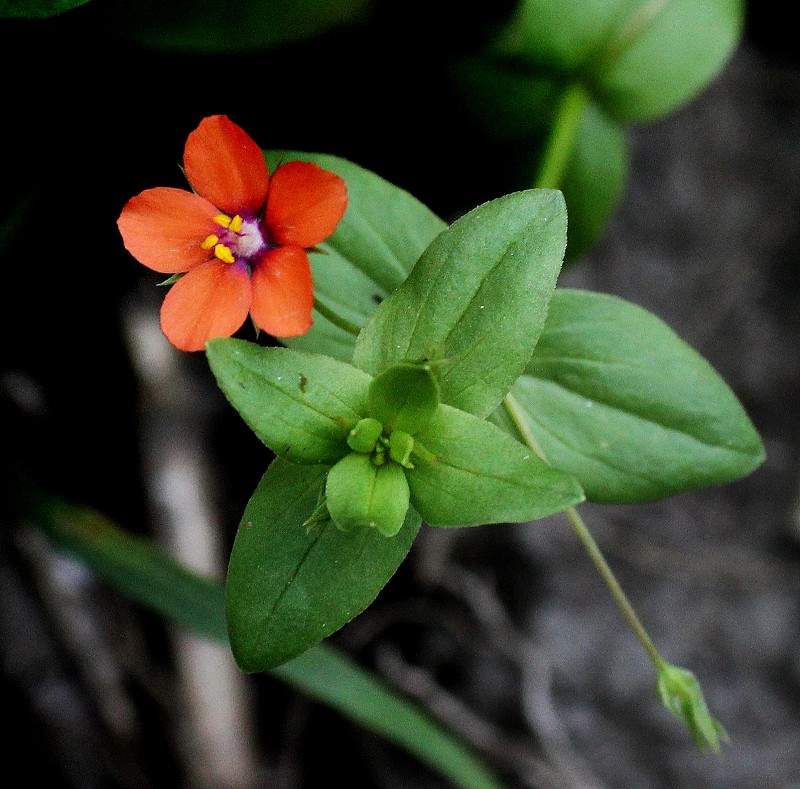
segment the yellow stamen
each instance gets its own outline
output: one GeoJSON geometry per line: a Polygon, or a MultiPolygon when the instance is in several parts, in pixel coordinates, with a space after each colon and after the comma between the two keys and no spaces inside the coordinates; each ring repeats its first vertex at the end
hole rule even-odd
{"type": "Polygon", "coordinates": [[[208,250],[212,249],[219,241],[219,237],[212,234],[207,237],[201,244],[201,248],[208,250]]]}
{"type": "Polygon", "coordinates": [[[231,264],[235,262],[235,258],[229,248],[223,244],[219,243],[214,248],[214,253],[216,257],[224,262],[231,264]]]}
{"type": "Polygon", "coordinates": [[[219,214],[214,217],[214,221],[218,224],[226,228],[229,228],[231,224],[231,218],[224,214],[219,214]]]}
{"type": "Polygon", "coordinates": [[[243,220],[241,216],[237,214],[231,220],[229,225],[229,229],[234,232],[238,233],[241,231],[243,224],[243,220]]]}

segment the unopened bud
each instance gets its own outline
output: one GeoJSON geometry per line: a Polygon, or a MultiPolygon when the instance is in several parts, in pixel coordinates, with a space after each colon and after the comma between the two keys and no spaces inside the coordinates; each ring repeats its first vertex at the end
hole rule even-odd
{"type": "Polygon", "coordinates": [[[693,673],[680,667],[665,663],[658,673],[658,692],[663,703],[674,715],[684,722],[698,747],[704,751],[710,749],[716,752],[720,752],[720,741],[728,741],[728,735],[721,723],[711,715],[706,703],[699,683],[693,673]]]}

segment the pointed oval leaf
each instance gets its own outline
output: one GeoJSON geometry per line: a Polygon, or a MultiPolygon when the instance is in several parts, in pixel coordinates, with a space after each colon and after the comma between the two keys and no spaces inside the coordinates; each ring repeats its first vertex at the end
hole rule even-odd
{"type": "Polygon", "coordinates": [[[298,655],[339,629],[371,604],[405,558],[418,531],[421,518],[410,507],[400,532],[390,540],[372,528],[342,532],[331,520],[306,523],[320,503],[328,467],[294,465],[277,457],[264,475],[246,508],[233,545],[227,576],[227,615],[231,646],[238,665],[246,672],[261,671],[277,666],[298,655]]]}
{"type": "Polygon", "coordinates": [[[400,430],[412,435],[425,428],[439,405],[439,386],[429,366],[409,363],[395,364],[372,380],[369,391],[369,413],[388,430],[400,430]]]}
{"type": "Polygon", "coordinates": [[[591,501],[619,503],[646,501],[733,480],[749,474],[764,461],[764,449],[760,438],[739,400],[708,362],[653,314],[618,297],[559,288],[552,301],[547,323],[526,372],[511,390],[548,461],[578,478],[591,501]]]}
{"type": "Polygon", "coordinates": [[[442,402],[484,417],[498,405],[527,363],[545,319],[547,309],[562,263],[566,242],[566,209],[560,191],[538,189],[512,193],[487,203],[464,215],[431,243],[406,280],[376,311],[357,340],[353,363],[375,375],[404,360],[435,360],[442,402]]]}
{"type": "Polygon", "coordinates": [[[347,440],[349,433],[366,413],[368,388],[372,378],[350,365],[325,356],[276,347],[262,347],[244,340],[221,338],[207,343],[207,359],[223,393],[260,440],[276,454],[298,463],[333,463],[349,451],[347,440]]]}
{"type": "Polygon", "coordinates": [[[470,526],[491,523],[528,521],[546,517],[581,502],[585,496],[574,478],[542,462],[533,451],[519,443],[494,425],[465,412],[441,405],[427,429],[416,438],[412,460],[414,468],[406,472],[413,506],[428,523],[439,526],[470,526]]]}
{"type": "MultiPolygon", "coordinates": [[[[403,282],[423,251],[448,226],[415,197],[372,172],[347,160],[327,154],[292,151],[266,151],[265,156],[272,173],[281,162],[293,160],[310,161],[341,176],[348,185],[348,208],[332,236],[317,248],[325,254],[311,254],[311,261],[316,297],[332,310],[357,326],[362,326],[382,301],[403,282]]],[[[313,327],[306,335],[281,341],[289,347],[323,353],[348,362],[352,357],[355,337],[333,324],[315,310],[313,327]]]]}
{"type": "Polygon", "coordinates": [[[346,531],[362,529],[374,529],[386,537],[394,537],[403,525],[409,505],[409,488],[403,468],[395,462],[386,462],[378,466],[374,464],[370,455],[353,452],[337,462],[329,472],[325,486],[327,507],[334,522],[346,531]]]}

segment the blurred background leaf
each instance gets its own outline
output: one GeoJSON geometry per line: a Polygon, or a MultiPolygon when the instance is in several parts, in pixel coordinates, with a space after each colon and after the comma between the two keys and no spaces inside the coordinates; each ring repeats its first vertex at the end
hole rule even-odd
{"type": "MultiPolygon", "coordinates": [[[[136,603],[151,609],[209,640],[227,644],[224,587],[187,569],[149,541],[126,533],[101,513],[50,496],[40,491],[28,491],[31,496],[30,525],[41,530],[58,549],[80,560],[106,582],[136,603]]],[[[293,660],[272,670],[273,675],[403,747],[463,789],[499,789],[500,784],[472,751],[409,700],[333,648],[319,644],[293,660]]]]}
{"type": "Polygon", "coordinates": [[[91,0],[0,0],[0,18],[45,18],[57,15],[86,4],[91,0]]]}
{"type": "Polygon", "coordinates": [[[146,46],[161,51],[228,55],[235,53],[258,51],[314,38],[333,29],[363,23],[374,0],[175,0],[166,3],[161,0],[111,0],[109,10],[118,24],[118,33],[146,46]]]}
{"type": "Polygon", "coordinates": [[[690,100],[716,76],[727,61],[738,43],[744,20],[744,6],[741,0],[608,0],[590,3],[578,0],[554,3],[543,0],[522,0],[508,26],[497,38],[492,50],[518,64],[583,82],[601,106],[620,122],[641,122],[663,116],[690,100]]]}

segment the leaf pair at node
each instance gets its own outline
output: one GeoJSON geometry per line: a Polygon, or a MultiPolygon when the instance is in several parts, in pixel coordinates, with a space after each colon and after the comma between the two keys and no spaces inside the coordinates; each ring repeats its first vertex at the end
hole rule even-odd
{"type": "Polygon", "coordinates": [[[331,465],[325,484],[326,510],[335,524],[344,531],[362,527],[374,528],[387,537],[397,534],[404,522],[410,504],[426,522],[438,526],[468,526],[490,523],[533,520],[561,511],[583,499],[583,492],[574,478],[548,465],[500,428],[473,415],[439,402],[439,387],[430,365],[400,362],[374,378],[352,366],[326,357],[282,348],[262,348],[242,340],[220,339],[208,343],[208,360],[225,394],[258,436],[276,454],[294,463],[331,465]]]}

